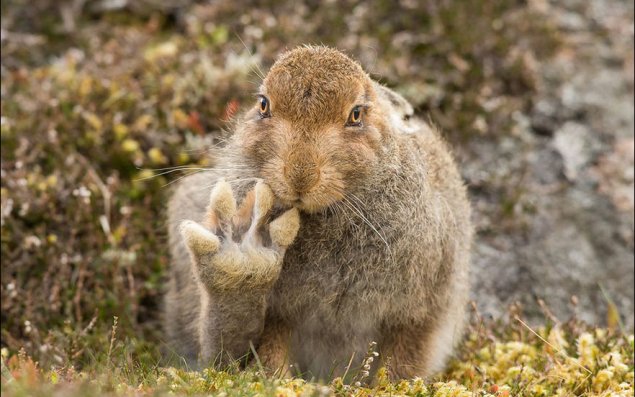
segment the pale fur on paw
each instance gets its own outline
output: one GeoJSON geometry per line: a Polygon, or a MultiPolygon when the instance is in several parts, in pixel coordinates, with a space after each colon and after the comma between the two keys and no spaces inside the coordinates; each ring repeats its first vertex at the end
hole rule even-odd
{"type": "Polygon", "coordinates": [[[300,226],[300,219],[298,210],[294,208],[288,210],[271,222],[266,222],[274,204],[274,197],[270,188],[264,182],[259,181],[238,208],[231,187],[226,181],[220,180],[212,190],[205,220],[202,224],[189,220],[183,221],[180,227],[181,234],[190,253],[195,272],[202,284],[211,290],[227,290],[247,287],[270,287],[277,279],[280,271],[285,250],[294,241],[300,226]]]}

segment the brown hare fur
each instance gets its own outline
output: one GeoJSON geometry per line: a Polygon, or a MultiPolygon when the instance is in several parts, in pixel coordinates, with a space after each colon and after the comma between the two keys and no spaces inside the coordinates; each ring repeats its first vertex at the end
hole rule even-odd
{"type": "Polygon", "coordinates": [[[437,131],[412,115],[412,106],[399,95],[373,81],[356,62],[335,49],[319,46],[304,46],[281,55],[264,80],[255,106],[239,118],[229,143],[218,151],[218,167],[182,179],[169,202],[170,279],[165,301],[165,327],[169,344],[190,366],[221,364],[250,355],[270,370],[288,372],[290,367],[307,377],[323,378],[338,375],[361,364],[370,342],[376,342],[380,360],[375,360],[371,372],[384,363],[394,379],[429,375],[441,369],[461,335],[468,292],[468,274],[472,229],[466,190],[450,152],[437,131]]]}

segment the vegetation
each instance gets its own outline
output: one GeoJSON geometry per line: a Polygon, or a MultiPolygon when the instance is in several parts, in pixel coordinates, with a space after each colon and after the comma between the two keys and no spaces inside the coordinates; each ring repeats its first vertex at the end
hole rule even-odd
{"type": "MultiPolygon", "coordinates": [[[[380,369],[375,380],[365,379],[364,368],[354,369],[346,380],[338,377],[328,384],[305,381],[299,378],[281,378],[268,376],[256,366],[244,371],[236,369],[222,372],[211,369],[196,372],[164,365],[132,339],[118,340],[116,318],[110,334],[98,336],[101,342],[91,349],[91,359],[80,370],[67,363],[42,370],[24,351],[12,355],[4,347],[2,351],[3,365],[2,392],[14,396],[82,396],[101,395],[124,396],[197,395],[242,396],[247,395],[270,396],[390,396],[399,395],[425,397],[515,396],[520,395],[543,396],[633,396],[634,375],[633,370],[634,338],[615,330],[599,328],[592,329],[575,320],[562,324],[556,322],[534,330],[517,317],[508,325],[488,322],[475,316],[469,335],[445,373],[429,380],[416,379],[392,383],[388,380],[385,367],[380,369]]],[[[370,347],[366,363],[377,356],[370,347]]]]}

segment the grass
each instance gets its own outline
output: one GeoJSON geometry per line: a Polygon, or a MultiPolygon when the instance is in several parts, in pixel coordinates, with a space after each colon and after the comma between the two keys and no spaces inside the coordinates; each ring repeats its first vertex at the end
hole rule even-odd
{"type": "Polygon", "coordinates": [[[360,395],[407,395],[432,396],[493,395],[633,395],[633,338],[620,331],[589,328],[574,320],[556,327],[554,322],[533,332],[517,322],[491,323],[476,319],[467,339],[446,373],[433,380],[390,383],[381,375],[373,388],[357,387],[338,379],[327,385],[269,378],[254,370],[187,372],[161,360],[160,302],[168,264],[163,210],[171,183],[183,174],[169,167],[213,165],[206,149],[226,139],[232,113],[250,103],[258,81],[256,69],[270,65],[277,53],[299,44],[320,42],[339,47],[361,60],[373,76],[408,96],[421,115],[429,114],[456,146],[475,138],[497,140],[512,132],[510,114],[529,108],[542,77],[535,71],[536,58],[550,57],[560,40],[549,19],[520,2],[501,0],[482,2],[445,1],[413,9],[386,0],[369,5],[350,1],[301,4],[267,1],[258,8],[243,0],[207,5],[188,4],[177,12],[151,8],[137,13],[87,11],[75,15],[75,30],[67,31],[60,15],[67,2],[41,0],[4,2],[2,51],[1,154],[1,289],[2,395],[159,395],[163,394],[360,395]]]}
{"type": "Polygon", "coordinates": [[[502,396],[530,395],[535,396],[633,396],[633,368],[634,337],[615,329],[591,328],[573,319],[564,324],[552,323],[534,330],[517,317],[509,323],[488,322],[475,315],[468,336],[445,372],[432,379],[417,379],[392,383],[387,378],[385,368],[380,369],[376,379],[365,379],[361,370],[348,379],[337,378],[329,383],[317,383],[296,378],[285,379],[268,376],[257,369],[217,371],[211,368],[197,372],[163,365],[152,347],[140,345],[131,339],[118,339],[115,320],[108,340],[102,335],[102,349],[95,349],[87,365],[79,369],[67,363],[42,370],[24,351],[11,353],[6,349],[2,349],[2,394],[13,396],[83,396],[100,395],[119,396],[204,395],[243,396],[247,395],[270,396],[391,396],[396,395],[441,397],[502,396]]]}

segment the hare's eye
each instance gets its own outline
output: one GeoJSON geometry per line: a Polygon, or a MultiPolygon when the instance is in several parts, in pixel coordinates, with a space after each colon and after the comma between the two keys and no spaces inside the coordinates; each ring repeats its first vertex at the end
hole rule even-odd
{"type": "Polygon", "coordinates": [[[258,109],[261,117],[266,118],[264,117],[269,117],[271,116],[270,111],[270,107],[269,100],[264,96],[259,96],[258,101],[258,109]]]}
{"type": "Polygon", "coordinates": [[[349,115],[348,120],[346,124],[348,126],[361,126],[362,120],[362,107],[360,106],[355,106],[351,111],[349,115]]]}

